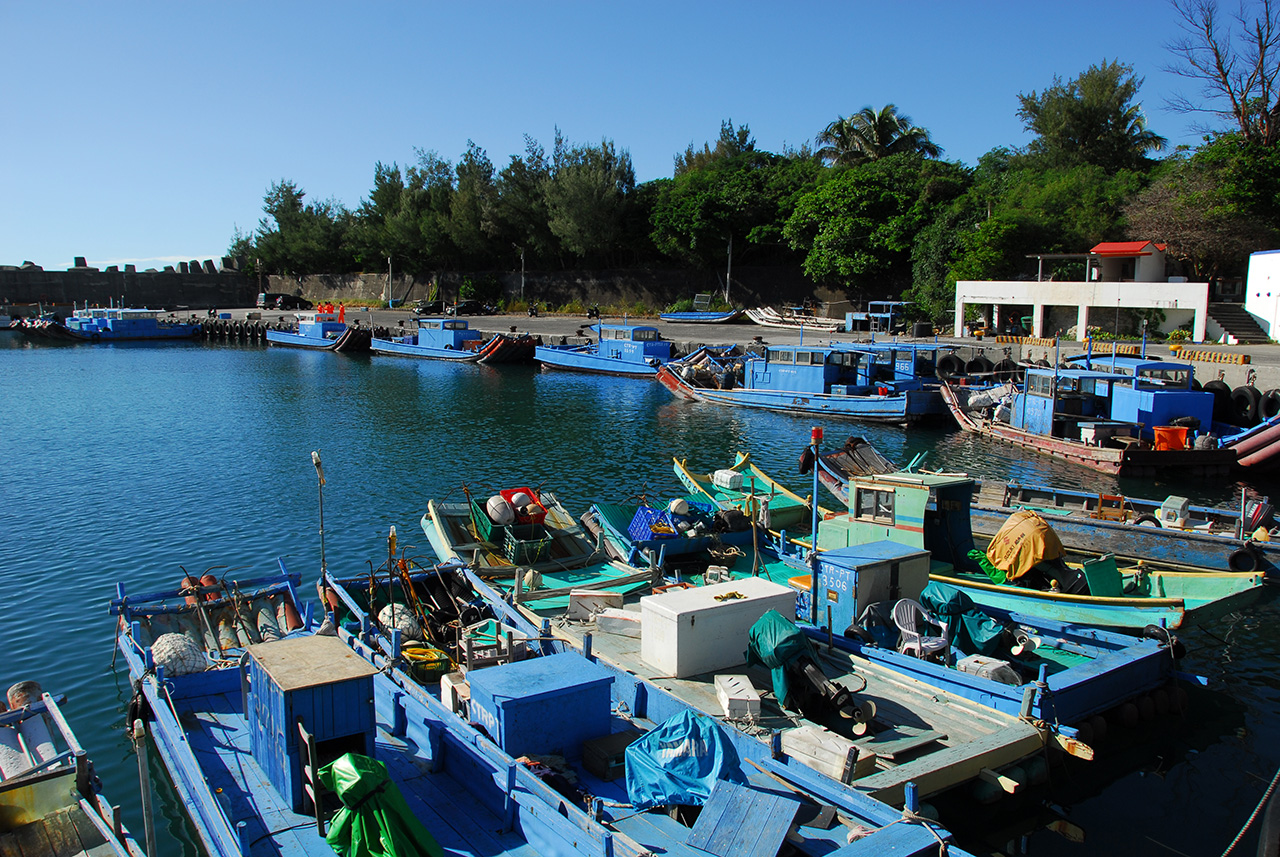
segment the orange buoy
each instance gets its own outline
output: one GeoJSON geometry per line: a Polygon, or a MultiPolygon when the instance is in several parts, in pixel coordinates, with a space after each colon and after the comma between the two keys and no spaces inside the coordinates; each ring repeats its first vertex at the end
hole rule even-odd
{"type": "MultiPolygon", "coordinates": [[[[216,588],[220,587],[220,583],[218,579],[211,574],[204,574],[200,580],[200,586],[207,588],[216,588]]],[[[217,601],[219,596],[214,592],[206,592],[204,601],[217,601]]]]}

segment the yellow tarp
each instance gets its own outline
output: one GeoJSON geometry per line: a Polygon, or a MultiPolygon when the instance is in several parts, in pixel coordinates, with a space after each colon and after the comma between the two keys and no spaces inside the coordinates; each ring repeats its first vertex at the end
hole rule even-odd
{"type": "Polygon", "coordinates": [[[1004,572],[1007,580],[1017,580],[1039,562],[1063,557],[1064,551],[1060,539],[1048,524],[1035,511],[1021,510],[1013,513],[989,543],[987,556],[992,565],[1004,572]]]}

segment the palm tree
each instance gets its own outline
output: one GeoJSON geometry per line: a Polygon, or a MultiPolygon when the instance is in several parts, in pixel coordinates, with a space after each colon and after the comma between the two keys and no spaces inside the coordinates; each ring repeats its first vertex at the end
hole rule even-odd
{"type": "Polygon", "coordinates": [[[939,157],[943,149],[931,141],[929,133],[926,129],[912,125],[909,117],[898,114],[896,105],[888,104],[878,112],[869,106],[848,117],[837,118],[817,138],[819,149],[816,156],[834,165],[853,165],[905,152],[917,153],[927,157],[939,157]]]}

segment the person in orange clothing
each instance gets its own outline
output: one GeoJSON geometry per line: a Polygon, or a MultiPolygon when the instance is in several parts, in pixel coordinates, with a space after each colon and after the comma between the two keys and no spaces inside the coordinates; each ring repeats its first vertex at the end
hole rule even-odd
{"type": "Polygon", "coordinates": [[[341,323],[345,323],[345,305],[340,303],[338,307],[338,321],[341,323]]]}

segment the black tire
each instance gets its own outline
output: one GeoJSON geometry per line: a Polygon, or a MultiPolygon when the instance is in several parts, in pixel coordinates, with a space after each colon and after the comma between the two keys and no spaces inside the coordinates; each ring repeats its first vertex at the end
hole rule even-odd
{"type": "Polygon", "coordinates": [[[1251,386],[1241,386],[1233,390],[1230,395],[1232,417],[1237,424],[1244,427],[1252,427],[1258,423],[1259,405],[1262,397],[1258,390],[1251,386]]]}
{"type": "Polygon", "coordinates": [[[953,353],[944,356],[937,361],[937,375],[944,380],[960,375],[964,374],[965,365],[963,359],[953,353]]]}
{"type": "Polygon", "coordinates": [[[1199,391],[1203,390],[1203,386],[1199,379],[1193,377],[1191,381],[1191,389],[1195,391],[1199,391]]]}
{"type": "Polygon", "coordinates": [[[1231,388],[1224,382],[1220,380],[1214,380],[1204,384],[1203,390],[1214,395],[1213,419],[1225,422],[1230,421],[1231,413],[1231,388]]]}
{"type": "Polygon", "coordinates": [[[1135,519],[1133,523],[1136,526],[1153,525],[1157,528],[1161,528],[1162,524],[1157,517],[1151,514],[1142,514],[1135,519]]]}
{"type": "Polygon", "coordinates": [[[1247,548],[1242,548],[1232,553],[1228,560],[1228,564],[1231,571],[1246,573],[1250,573],[1256,571],[1258,567],[1258,557],[1253,551],[1247,548]]]}
{"type": "Polygon", "coordinates": [[[971,375],[976,375],[990,373],[994,365],[991,360],[983,356],[976,356],[965,364],[964,369],[965,373],[971,375]]]}
{"type": "Polygon", "coordinates": [[[1261,420],[1269,420],[1280,414],[1280,389],[1273,389],[1268,391],[1263,395],[1259,406],[1258,415],[1261,420]]]}
{"type": "Polygon", "coordinates": [[[1006,357],[994,366],[995,379],[1000,382],[1011,381],[1021,381],[1024,373],[1022,368],[1016,362],[1006,357]]]}

